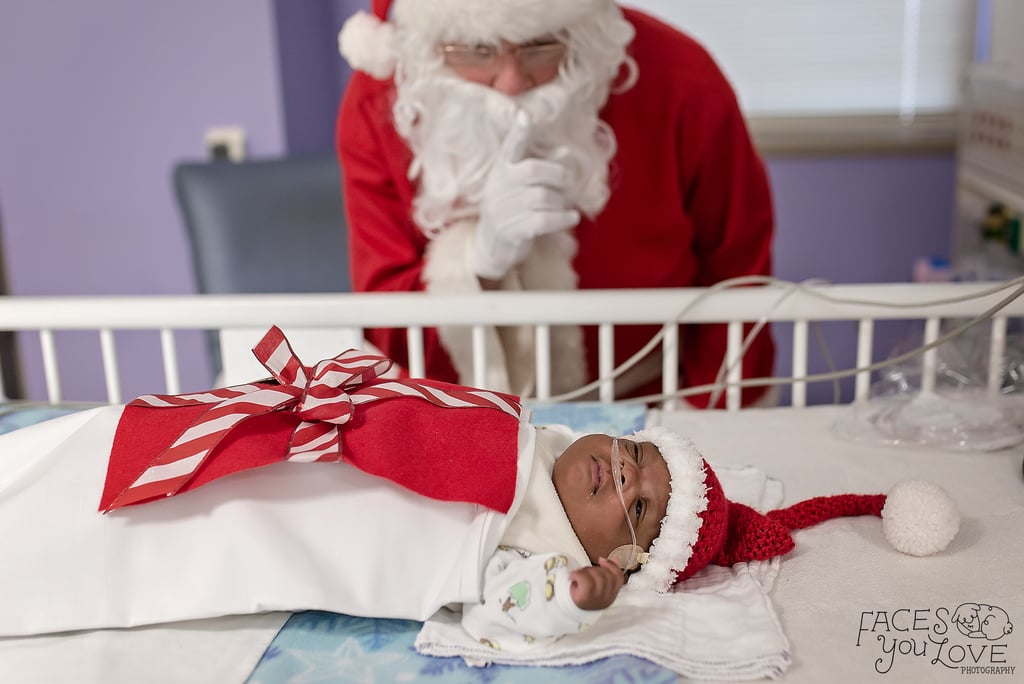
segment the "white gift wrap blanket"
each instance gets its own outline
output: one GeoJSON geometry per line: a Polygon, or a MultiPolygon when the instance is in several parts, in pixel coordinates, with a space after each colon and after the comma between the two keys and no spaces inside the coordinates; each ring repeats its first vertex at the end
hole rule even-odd
{"type": "MultiPolygon", "coordinates": [[[[182,495],[104,514],[96,512],[110,447],[121,407],[105,407],[61,418],[0,436],[0,537],[4,543],[4,561],[0,566],[0,637],[65,631],[143,625],[230,615],[315,608],[348,614],[425,620],[444,604],[473,600],[478,596],[481,569],[506,528],[506,517],[475,505],[430,501],[356,469],[338,463],[278,464],[233,475],[182,495]]],[[[534,429],[525,422],[520,429],[520,453],[515,508],[519,505],[532,463],[534,429]]]]}

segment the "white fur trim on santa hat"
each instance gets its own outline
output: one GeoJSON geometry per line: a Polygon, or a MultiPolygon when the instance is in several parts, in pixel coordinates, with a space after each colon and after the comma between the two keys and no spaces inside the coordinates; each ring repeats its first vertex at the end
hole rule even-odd
{"type": "Polygon", "coordinates": [[[356,11],[344,24],[338,36],[339,51],[352,68],[363,71],[380,80],[390,77],[395,68],[396,56],[393,45],[394,26],[364,11],[356,11]]]}
{"type": "Polygon", "coordinates": [[[561,30],[591,14],[611,9],[618,11],[613,0],[503,0],[499,2],[480,0],[395,0],[392,11],[393,21],[403,30],[408,29],[439,40],[465,40],[495,42],[500,39],[516,42],[528,40],[561,30]]]}
{"type": "Polygon", "coordinates": [[[583,19],[603,13],[614,12],[621,18],[621,11],[613,0],[508,0],[496,3],[479,0],[395,0],[391,14],[391,21],[386,22],[369,13],[358,11],[345,22],[339,35],[339,48],[342,55],[354,69],[366,72],[378,79],[388,78],[395,72],[397,57],[394,39],[397,32],[414,33],[430,41],[454,41],[496,43],[501,39],[513,42],[522,42],[562,30],[583,19]]]}
{"type": "Polygon", "coordinates": [[[960,518],[955,504],[946,492],[936,484],[924,481],[909,480],[897,483],[889,492],[881,512],[884,535],[892,546],[901,552],[917,556],[931,555],[945,549],[959,531],[960,518]]]}
{"type": "Polygon", "coordinates": [[[635,432],[632,440],[652,442],[657,446],[668,467],[671,479],[671,491],[659,534],[650,547],[648,559],[639,572],[633,575],[626,586],[635,589],[652,589],[663,594],[675,583],[677,569],[686,567],[698,538],[702,522],[699,516],[708,506],[703,458],[692,442],[662,427],[652,427],[635,432]]]}

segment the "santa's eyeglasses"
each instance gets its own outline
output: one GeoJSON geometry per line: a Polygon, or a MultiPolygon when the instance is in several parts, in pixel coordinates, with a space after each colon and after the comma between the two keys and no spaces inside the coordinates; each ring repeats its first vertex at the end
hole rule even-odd
{"type": "Polygon", "coordinates": [[[476,44],[472,45],[453,43],[440,45],[437,50],[443,57],[446,65],[452,68],[471,69],[493,69],[504,55],[510,55],[515,58],[520,67],[525,70],[550,68],[559,66],[567,53],[567,45],[554,37],[508,47],[485,44],[476,44]]]}

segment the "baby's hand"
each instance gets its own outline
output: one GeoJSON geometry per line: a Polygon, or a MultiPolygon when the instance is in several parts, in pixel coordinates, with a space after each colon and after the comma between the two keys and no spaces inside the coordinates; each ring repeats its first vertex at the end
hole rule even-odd
{"type": "Polygon", "coordinates": [[[599,558],[599,566],[592,566],[575,570],[570,575],[570,595],[577,607],[584,610],[601,610],[609,607],[614,601],[625,582],[625,576],[619,564],[609,559],[599,558]]]}

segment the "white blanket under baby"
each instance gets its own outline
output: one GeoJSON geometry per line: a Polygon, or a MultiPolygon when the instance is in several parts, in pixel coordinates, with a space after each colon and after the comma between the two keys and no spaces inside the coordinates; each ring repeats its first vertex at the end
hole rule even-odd
{"type": "MultiPolygon", "coordinates": [[[[626,588],[596,623],[583,632],[567,636],[542,649],[514,653],[494,650],[474,641],[461,627],[458,614],[443,610],[425,623],[415,642],[418,651],[432,656],[461,656],[470,664],[498,663],[543,666],[577,665],[619,654],[641,656],[691,679],[732,681],[779,677],[791,663],[789,645],[768,595],[780,564],[777,558],[770,562],[741,563],[729,568],[710,566],[685,582],[673,593],[663,595],[626,588]]],[[[751,467],[742,468],[717,467],[715,471],[730,499],[765,511],[779,506],[783,498],[781,483],[767,478],[763,472],[751,467]]]]}

